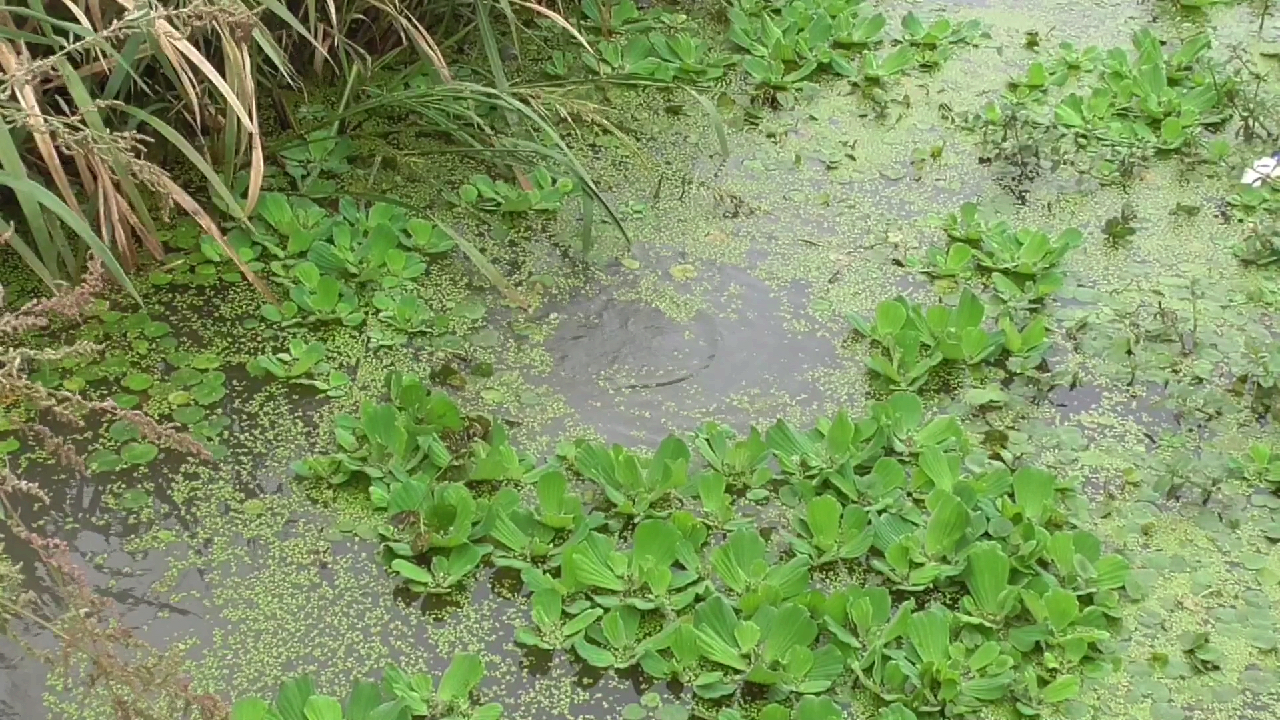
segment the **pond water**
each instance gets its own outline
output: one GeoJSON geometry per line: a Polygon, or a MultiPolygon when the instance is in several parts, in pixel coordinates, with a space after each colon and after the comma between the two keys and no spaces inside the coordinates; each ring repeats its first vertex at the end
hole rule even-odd
{"type": "MultiPolygon", "coordinates": [[[[942,239],[926,219],[972,199],[993,203],[1010,221],[1054,229],[1077,226],[1087,239],[1064,263],[1065,288],[1048,307],[1062,334],[1050,364],[1077,379],[1042,398],[1012,382],[1006,407],[969,416],[972,430],[996,438],[997,448],[1083,480],[1095,506],[1092,530],[1127,557],[1149,585],[1144,599],[1124,606],[1119,672],[1087,689],[1077,716],[1129,718],[1274,718],[1280,705],[1274,607],[1280,600],[1280,552],[1270,540],[1274,499],[1229,476],[1225,460],[1277,435],[1232,389],[1231,365],[1272,321],[1275,275],[1240,264],[1232,251],[1244,225],[1223,223],[1212,209],[1236,189],[1237,167],[1186,168],[1178,159],[1153,161],[1129,187],[1104,187],[1067,171],[1043,175],[1013,195],[994,167],[981,164],[975,136],[947,125],[943,114],[972,112],[1033,58],[1023,45],[1027,31],[1040,31],[1043,44],[1126,46],[1132,31],[1151,22],[1170,38],[1210,29],[1223,45],[1248,36],[1258,17],[1247,2],[1184,16],[1165,2],[996,2],[950,4],[944,11],[988,24],[991,47],[963,48],[935,74],[904,79],[911,103],[889,122],[872,116],[861,98],[828,87],[795,109],[774,112],[758,127],[729,130],[730,158],[717,157],[713,129],[693,102],[677,117],[636,98],[648,162],[611,158],[590,167],[616,206],[648,206],[625,220],[634,242],[628,250],[607,233],[590,267],[533,237],[528,247],[485,247],[513,277],[551,276],[539,289],[526,282],[535,309],[492,314],[469,332],[493,331],[470,360],[492,363],[494,373],[474,373],[459,392],[464,404],[508,419],[521,448],[544,454],[569,433],[646,447],[712,419],[739,428],[783,417],[806,425],[841,408],[862,412],[874,397],[863,362],[867,347],[849,340],[846,313],[866,314],[898,292],[925,299],[934,287],[901,264],[942,239]],[[1177,644],[1180,632],[1210,631],[1223,654],[1212,672],[1188,672],[1177,644]],[[1103,242],[1101,226],[1127,202],[1139,209],[1138,233],[1120,247],[1103,242]],[[1125,332],[1143,335],[1127,354],[1115,348],[1125,332]],[[913,152],[938,144],[942,153],[915,164],[913,152]],[[1170,211],[1181,203],[1203,208],[1194,217],[1170,211]]],[[[455,651],[480,651],[489,665],[482,690],[516,720],[615,716],[648,687],[637,678],[585,672],[565,658],[520,652],[508,639],[529,618],[512,576],[487,571],[467,596],[429,603],[397,592],[376,559],[377,544],[343,531],[368,520],[367,510],[343,491],[291,485],[289,463],[330,447],[328,419],[337,408],[303,388],[253,381],[227,364],[230,456],[218,464],[198,465],[168,453],[142,471],[81,479],[52,473],[49,505],[31,509],[27,519],[70,543],[96,586],[119,604],[123,621],[155,645],[186,649],[197,687],[268,694],[289,674],[306,670],[334,694],[391,661],[439,673],[455,651]],[[124,508],[119,498],[130,487],[145,490],[151,502],[124,508]]],[[[239,358],[265,351],[260,335],[220,337],[216,326],[256,313],[257,299],[245,288],[163,292],[173,306],[160,314],[187,346],[239,358]]],[[[99,717],[100,705],[60,691],[60,681],[7,640],[0,647],[0,718],[99,717]]],[[[354,333],[326,340],[360,383],[373,388],[386,368],[430,372],[409,349],[363,352],[354,333]]],[[[441,292],[495,299],[461,263],[440,273],[441,292]]],[[[962,392],[935,397],[940,410],[969,412],[962,392]]],[[[40,648],[51,642],[38,628],[24,626],[21,635],[40,648]]],[[[5,548],[30,571],[33,560],[11,541],[5,548]]],[[[47,597],[44,578],[32,574],[29,589],[47,597]]],[[[51,474],[37,462],[26,472],[51,474]]]]}

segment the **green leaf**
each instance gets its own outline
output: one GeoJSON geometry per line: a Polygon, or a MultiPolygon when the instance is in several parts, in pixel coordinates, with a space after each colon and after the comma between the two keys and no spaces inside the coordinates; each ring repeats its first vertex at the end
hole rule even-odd
{"type": "Polygon", "coordinates": [[[1044,595],[1043,600],[1048,622],[1055,632],[1060,633],[1066,630],[1075,621],[1079,614],[1079,602],[1075,594],[1061,588],[1053,588],[1044,595]]]}
{"type": "Polygon", "coordinates": [[[307,720],[343,720],[343,710],[341,704],[336,698],[320,695],[314,695],[306,700],[304,707],[304,715],[307,720]]]}
{"type": "Polygon", "coordinates": [[[196,423],[204,418],[206,411],[203,407],[188,405],[175,408],[172,413],[174,420],[185,425],[191,425],[196,423]]]}
{"type": "Polygon", "coordinates": [[[929,497],[929,503],[933,510],[926,527],[925,540],[925,551],[931,557],[943,557],[951,553],[957,542],[964,537],[970,521],[969,511],[954,494],[940,488],[934,490],[929,497]]]}
{"type": "Polygon", "coordinates": [[[1053,474],[1042,469],[1023,466],[1013,474],[1013,485],[1015,501],[1023,510],[1026,518],[1039,522],[1050,508],[1054,496],[1056,479],[1053,474]]]}
{"type": "Polygon", "coordinates": [[[573,650],[588,664],[600,668],[606,668],[613,667],[616,663],[616,658],[610,651],[600,648],[588,642],[585,638],[580,636],[573,642],[573,650]]]}
{"type": "Polygon", "coordinates": [[[275,709],[279,713],[281,720],[307,720],[304,713],[304,709],[307,699],[315,694],[312,678],[306,674],[287,681],[282,684],[277,694],[275,702],[275,709]]]}
{"type": "Polygon", "coordinates": [[[907,317],[907,310],[899,300],[888,300],[880,303],[876,309],[876,331],[882,335],[891,335],[897,333],[903,326],[907,317]]]}
{"type": "Polygon", "coordinates": [[[609,611],[601,620],[601,628],[608,643],[614,648],[621,649],[629,647],[635,642],[640,620],[640,612],[631,606],[620,606],[609,611]]]}
{"type": "Polygon", "coordinates": [[[231,708],[230,720],[267,720],[271,708],[267,702],[259,698],[243,698],[236,701],[231,708]]]}
{"type": "Polygon", "coordinates": [[[776,610],[767,606],[758,611],[755,619],[765,625],[762,643],[762,655],[768,661],[773,662],[782,661],[792,649],[798,647],[807,648],[817,637],[818,628],[806,608],[795,603],[786,603],[776,610]]]}
{"type": "Polygon", "coordinates": [[[942,668],[948,663],[951,632],[951,612],[941,607],[934,607],[929,610],[912,614],[907,623],[907,635],[917,653],[923,661],[934,663],[935,667],[942,668]]]}
{"type": "Polygon", "coordinates": [[[1080,693],[1080,677],[1073,675],[1065,675],[1056,679],[1042,690],[1041,695],[1045,702],[1053,704],[1064,702],[1075,699],[1080,693]]]}
{"type": "Polygon", "coordinates": [[[690,713],[689,709],[683,705],[671,703],[663,705],[657,709],[654,716],[656,720],[688,720],[690,713]]]}
{"type": "Polygon", "coordinates": [[[973,328],[980,326],[985,316],[986,308],[981,299],[969,288],[965,288],[961,294],[953,316],[953,326],[960,329],[973,328]]]}
{"type": "Polygon", "coordinates": [[[451,703],[465,700],[480,682],[485,672],[485,666],[479,656],[473,653],[461,653],[456,655],[441,678],[437,693],[437,699],[442,703],[451,703]]]}
{"type": "Polygon", "coordinates": [[[809,501],[806,506],[805,518],[814,543],[820,551],[825,552],[833,550],[840,538],[840,524],[842,508],[838,500],[829,495],[821,495],[809,501]]]}
{"type": "Polygon", "coordinates": [[[694,610],[694,627],[699,651],[708,660],[745,672],[750,667],[738,651],[737,644],[736,629],[739,622],[732,608],[726,599],[720,595],[715,595],[700,603],[694,610]]]}
{"type": "Polygon", "coordinates": [[[1096,573],[1095,583],[1098,588],[1104,590],[1124,587],[1128,579],[1130,568],[1129,562],[1119,555],[1109,554],[1099,559],[1095,565],[1094,569],[1096,573]]]}
{"type": "Polygon", "coordinates": [[[412,582],[427,586],[434,585],[434,577],[429,571],[410,561],[402,558],[397,558],[391,562],[389,567],[392,573],[399,575],[412,582]]]}
{"type": "Polygon", "coordinates": [[[632,568],[642,564],[649,564],[657,568],[668,568],[675,561],[678,548],[684,536],[667,520],[650,519],[642,522],[637,526],[633,536],[633,549],[631,555],[632,568]]]}
{"type": "Polygon", "coordinates": [[[141,432],[137,425],[130,421],[121,419],[114,421],[108,429],[108,433],[113,440],[123,442],[140,438],[141,432]]]}
{"type": "Polygon", "coordinates": [[[123,460],[129,463],[136,464],[145,464],[151,461],[157,457],[159,450],[157,446],[148,442],[139,443],[135,442],[124,445],[119,452],[123,460]]]}
{"type": "Polygon", "coordinates": [[[537,626],[545,631],[558,625],[562,615],[563,599],[561,593],[553,588],[543,588],[534,592],[530,599],[532,619],[537,626]]]}
{"type": "Polygon", "coordinates": [[[345,710],[345,720],[372,720],[371,715],[377,707],[382,704],[383,698],[382,692],[378,684],[368,681],[362,680],[355,682],[347,699],[345,710]]]}
{"type": "Polygon", "coordinates": [[[136,488],[127,490],[121,494],[119,502],[120,507],[127,509],[137,509],[152,504],[152,497],[144,491],[136,488]]]}
{"type": "Polygon", "coordinates": [[[154,381],[153,377],[146,373],[132,373],[124,377],[121,381],[121,385],[127,389],[137,392],[145,390],[149,388],[153,385],[154,381]]]}
{"type": "Polygon", "coordinates": [[[988,541],[977,544],[968,554],[965,583],[978,606],[987,616],[998,616],[1002,614],[1002,597],[1008,587],[1010,560],[998,543],[988,541]]]}
{"type": "Polygon", "coordinates": [[[563,571],[565,576],[585,585],[621,593],[626,587],[624,582],[612,570],[612,556],[614,552],[613,540],[593,531],[583,541],[566,552],[563,561],[563,571]]]}

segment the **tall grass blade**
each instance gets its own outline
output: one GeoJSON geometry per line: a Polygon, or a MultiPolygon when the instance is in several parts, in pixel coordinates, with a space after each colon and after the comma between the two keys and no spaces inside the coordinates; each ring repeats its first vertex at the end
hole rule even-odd
{"type": "Polygon", "coordinates": [[[579,241],[584,257],[589,255],[594,248],[594,212],[596,201],[594,197],[584,193],[581,198],[581,226],[579,230],[579,241]]]}
{"type": "Polygon", "coordinates": [[[133,285],[109,249],[99,238],[83,217],[73,211],[54,194],[42,186],[25,177],[17,176],[3,171],[0,175],[0,185],[5,185],[20,197],[25,196],[31,201],[49,210],[78,235],[101,260],[112,275],[140,305],[142,302],[133,285]]]}
{"type": "Polygon", "coordinates": [[[59,285],[40,259],[30,247],[17,233],[13,227],[0,218],[0,241],[13,248],[28,266],[49,289],[56,292],[59,285]]]}
{"type": "Polygon", "coordinates": [[[505,73],[496,35],[489,14],[489,0],[474,0],[478,28],[485,53],[493,79],[495,88],[500,92],[505,94],[509,92],[509,83],[505,73]]]}
{"type": "MultiPolygon", "coordinates": [[[[59,255],[48,227],[41,204],[34,198],[26,193],[15,191],[17,200],[33,239],[42,264],[50,275],[57,277],[61,276],[58,259],[59,255]]],[[[8,125],[0,117],[0,169],[17,179],[27,180],[28,176],[25,166],[14,141],[8,125]]],[[[74,268],[66,268],[70,273],[74,268]]]]}
{"type": "MultiPolygon", "coordinates": [[[[105,137],[109,132],[89,91],[71,65],[64,59],[59,59],[58,67],[67,88],[81,113],[87,127],[93,132],[105,137]]],[[[145,232],[154,236],[155,224],[141,195],[134,181],[129,167],[121,152],[114,148],[108,148],[108,157],[114,177],[114,181],[118,183],[139,220],[145,232]]],[[[126,110],[131,106],[122,105],[126,110]]],[[[105,182],[107,178],[98,179],[105,182]]]]}
{"type": "Polygon", "coordinates": [[[726,128],[723,117],[714,103],[688,86],[682,86],[703,108],[708,115],[719,146],[719,151],[723,158],[729,158],[729,149],[726,128]]]}
{"type": "Polygon", "coordinates": [[[216,193],[236,220],[243,221],[246,217],[240,203],[216,171],[183,135],[167,123],[144,110],[133,106],[123,106],[122,110],[142,121],[155,130],[182,153],[206,179],[212,192],[216,193]]]}

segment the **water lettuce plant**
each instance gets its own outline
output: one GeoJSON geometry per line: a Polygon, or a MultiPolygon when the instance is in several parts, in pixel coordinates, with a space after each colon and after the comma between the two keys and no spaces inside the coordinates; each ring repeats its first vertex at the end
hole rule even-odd
{"type": "Polygon", "coordinates": [[[516,187],[504,181],[481,175],[472,176],[467,184],[462,185],[458,191],[458,198],[461,204],[495,212],[510,213],[559,210],[565,199],[575,192],[576,187],[572,178],[564,177],[555,178],[545,167],[538,167],[527,177],[530,187],[526,188],[516,187]]]}
{"type": "Polygon", "coordinates": [[[889,381],[894,389],[915,390],[927,382],[933,369],[945,361],[974,366],[990,359],[1000,351],[1003,339],[1001,332],[984,329],[986,306],[976,294],[967,288],[962,291],[955,308],[944,305],[923,306],[902,296],[879,304],[873,318],[865,319],[855,315],[848,316],[856,331],[879,346],[879,352],[867,358],[866,363],[869,368],[889,381]]]}
{"type": "Polygon", "coordinates": [[[499,703],[475,704],[473,696],[485,673],[484,662],[475,654],[461,653],[454,656],[439,681],[426,674],[409,673],[394,664],[385,667],[381,684],[363,680],[355,682],[345,700],[316,692],[313,679],[305,674],[283,682],[273,702],[253,697],[240,698],[230,709],[230,720],[409,720],[413,718],[437,718],[441,720],[500,720],[503,708],[499,703]]]}
{"type": "Polygon", "coordinates": [[[1102,181],[1130,181],[1137,166],[1157,154],[1199,155],[1208,144],[1206,130],[1215,130],[1235,114],[1242,113],[1243,104],[1232,99],[1248,70],[1230,67],[1210,54],[1212,42],[1209,34],[1198,34],[1176,43],[1167,43],[1145,27],[1132,35],[1131,48],[1077,48],[1065,43],[1051,59],[1032,63],[1024,77],[1015,79],[1000,100],[989,102],[973,119],[991,155],[1027,172],[1049,153],[1055,162],[1084,155],[1083,167],[1102,181]],[[1062,91],[1071,82],[1071,92],[1062,91]]]}
{"type": "Polygon", "coordinates": [[[609,447],[601,443],[579,441],[574,449],[571,460],[574,467],[582,476],[598,485],[617,512],[630,515],[662,514],[662,501],[671,497],[675,491],[684,487],[688,480],[688,464],[691,456],[688,446],[676,436],[670,436],[662,442],[652,456],[647,458],[617,445],[609,447]]]}
{"type": "Polygon", "coordinates": [[[595,531],[590,532],[579,542],[565,550],[560,569],[560,582],[568,589],[585,591],[594,603],[609,609],[623,605],[641,610],[666,609],[678,611],[692,604],[707,586],[700,576],[695,544],[669,520],[651,518],[640,522],[633,533],[631,550],[619,551],[614,538],[595,531]]]}
{"type": "Polygon", "coordinates": [[[454,402],[447,394],[437,389],[430,389],[418,377],[393,371],[385,376],[389,402],[362,401],[358,414],[341,413],[335,418],[333,431],[338,452],[312,457],[294,464],[293,469],[300,477],[323,478],[331,483],[338,484],[361,478],[370,481],[370,493],[376,507],[387,507],[391,488],[389,482],[406,480],[416,475],[435,477],[455,460],[443,437],[464,430],[464,418],[454,402]]]}
{"type": "Polygon", "coordinates": [[[324,361],[327,352],[324,343],[317,341],[307,342],[299,338],[293,338],[284,352],[259,356],[246,363],[246,369],[251,375],[260,376],[265,374],[295,383],[315,387],[330,397],[343,397],[352,381],[347,374],[333,368],[324,361]]]}

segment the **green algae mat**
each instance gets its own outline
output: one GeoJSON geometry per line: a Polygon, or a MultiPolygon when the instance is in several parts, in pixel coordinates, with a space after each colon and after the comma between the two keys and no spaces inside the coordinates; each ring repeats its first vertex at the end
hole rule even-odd
{"type": "MultiPolygon", "coordinates": [[[[231,238],[280,295],[267,304],[192,227],[172,231],[173,258],[146,275],[145,308],[113,298],[66,336],[101,344],[99,355],[35,368],[40,383],[115,401],[184,427],[217,458],[199,462],[152,444],[127,420],[81,434],[92,475],[71,478],[14,438],[0,446],[20,475],[39,478],[51,498],[23,512],[76,549],[92,580],[148,642],[182,651],[196,688],[226,696],[237,720],[407,718],[821,720],[956,717],[1273,718],[1280,709],[1280,557],[1279,348],[1273,332],[1279,199],[1266,178],[1243,186],[1240,173],[1276,149],[1274,29],[1267,4],[1155,2],[952,5],[745,2],[700,14],[585,2],[578,20],[593,49],[547,47],[530,71],[555,84],[595,72],[620,81],[582,92],[611,125],[578,124],[564,138],[614,215],[606,214],[574,168],[541,169],[522,187],[467,161],[416,153],[412,121],[389,115],[287,153],[249,232],[231,238]]],[[[80,668],[43,671],[6,645],[0,708],[14,717],[109,718],[103,688],[84,689],[80,668]]]]}

